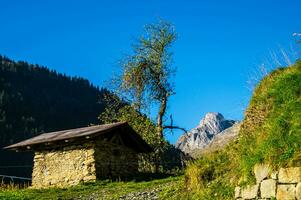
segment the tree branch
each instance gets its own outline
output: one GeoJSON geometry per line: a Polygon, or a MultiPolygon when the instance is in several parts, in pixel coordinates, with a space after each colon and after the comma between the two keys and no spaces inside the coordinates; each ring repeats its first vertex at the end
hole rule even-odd
{"type": "Polygon", "coordinates": [[[186,133],[189,132],[187,130],[181,127],[177,126],[163,126],[163,129],[176,129],[181,130],[186,133]]]}
{"type": "Polygon", "coordinates": [[[174,126],[173,123],[173,118],[171,114],[170,117],[170,123],[171,121],[170,125],[164,126],[163,125],[163,129],[172,129],[170,130],[176,129],[181,130],[186,133],[188,132],[186,129],[178,126],[174,126]]]}

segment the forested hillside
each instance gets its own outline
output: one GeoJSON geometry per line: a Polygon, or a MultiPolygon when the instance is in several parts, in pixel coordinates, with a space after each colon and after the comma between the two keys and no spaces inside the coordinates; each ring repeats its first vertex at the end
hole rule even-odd
{"type": "Polygon", "coordinates": [[[75,77],[70,77],[47,68],[36,65],[32,65],[25,62],[15,62],[5,57],[0,56],[0,155],[0,174],[13,172],[14,176],[16,171],[20,172],[19,176],[29,176],[32,161],[32,157],[31,153],[17,153],[2,150],[2,147],[36,135],[42,132],[45,132],[86,126],[92,123],[99,123],[97,118],[106,106],[102,101],[103,95],[109,91],[94,86],[86,79],[75,77]],[[19,165],[25,166],[16,170],[19,165]]]}

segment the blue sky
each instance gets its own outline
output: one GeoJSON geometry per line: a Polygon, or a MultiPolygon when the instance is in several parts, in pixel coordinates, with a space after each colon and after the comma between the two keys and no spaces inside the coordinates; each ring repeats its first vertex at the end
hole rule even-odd
{"type": "MultiPolygon", "coordinates": [[[[177,75],[175,79],[177,94],[170,101],[168,112],[173,114],[175,122],[180,126],[190,129],[197,125],[205,113],[211,111],[220,112],[227,118],[241,120],[251,94],[247,81],[253,77],[260,64],[265,63],[269,65],[270,52],[279,52],[281,48],[289,50],[294,41],[292,34],[296,32],[301,32],[301,1],[296,0],[276,1],[269,0],[227,1],[218,0],[208,1],[143,0],[80,1],[72,0],[33,1],[0,0],[0,54],[5,55],[15,60],[22,60],[46,66],[66,74],[85,77],[96,85],[103,86],[117,68],[118,60],[124,57],[129,52],[134,39],[142,33],[144,24],[155,22],[160,18],[170,21],[175,25],[179,36],[173,48],[174,54],[174,64],[178,69],[177,75]]],[[[167,134],[168,140],[174,143],[181,133],[177,132],[173,135],[167,134]]]]}

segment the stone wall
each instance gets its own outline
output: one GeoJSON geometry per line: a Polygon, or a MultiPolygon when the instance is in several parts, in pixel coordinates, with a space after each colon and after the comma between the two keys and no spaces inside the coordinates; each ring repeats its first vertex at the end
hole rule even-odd
{"type": "Polygon", "coordinates": [[[102,141],[97,141],[96,144],[95,150],[96,170],[96,174],[98,179],[117,177],[124,177],[136,174],[138,171],[138,154],[131,149],[124,146],[102,141]]]}
{"type": "Polygon", "coordinates": [[[34,166],[32,176],[32,188],[42,188],[54,186],[59,187],[64,187],[77,184],[81,182],[96,181],[96,175],[94,155],[94,143],[87,143],[80,145],[73,145],[53,150],[36,151],[34,158],[34,166]]]}
{"type": "Polygon", "coordinates": [[[270,170],[269,165],[259,164],[254,167],[254,172],[256,180],[256,184],[243,187],[235,187],[235,199],[267,199],[288,200],[301,200],[301,167],[282,168],[278,171],[274,171],[270,170]]]}
{"type": "Polygon", "coordinates": [[[58,187],[65,187],[78,184],[79,183],[95,181],[98,179],[103,179],[117,177],[124,177],[136,174],[138,171],[138,154],[131,149],[124,146],[100,140],[96,140],[83,144],[76,144],[64,147],[57,147],[52,150],[35,151],[34,166],[32,176],[32,188],[44,188],[53,186],[58,187]]]}

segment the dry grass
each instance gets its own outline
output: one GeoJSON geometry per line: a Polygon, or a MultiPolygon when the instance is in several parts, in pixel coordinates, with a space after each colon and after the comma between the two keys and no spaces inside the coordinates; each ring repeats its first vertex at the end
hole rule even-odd
{"type": "Polygon", "coordinates": [[[0,185],[0,191],[7,191],[11,190],[24,189],[29,187],[31,185],[28,183],[21,184],[10,182],[11,183],[7,183],[1,182],[0,185]]]}

